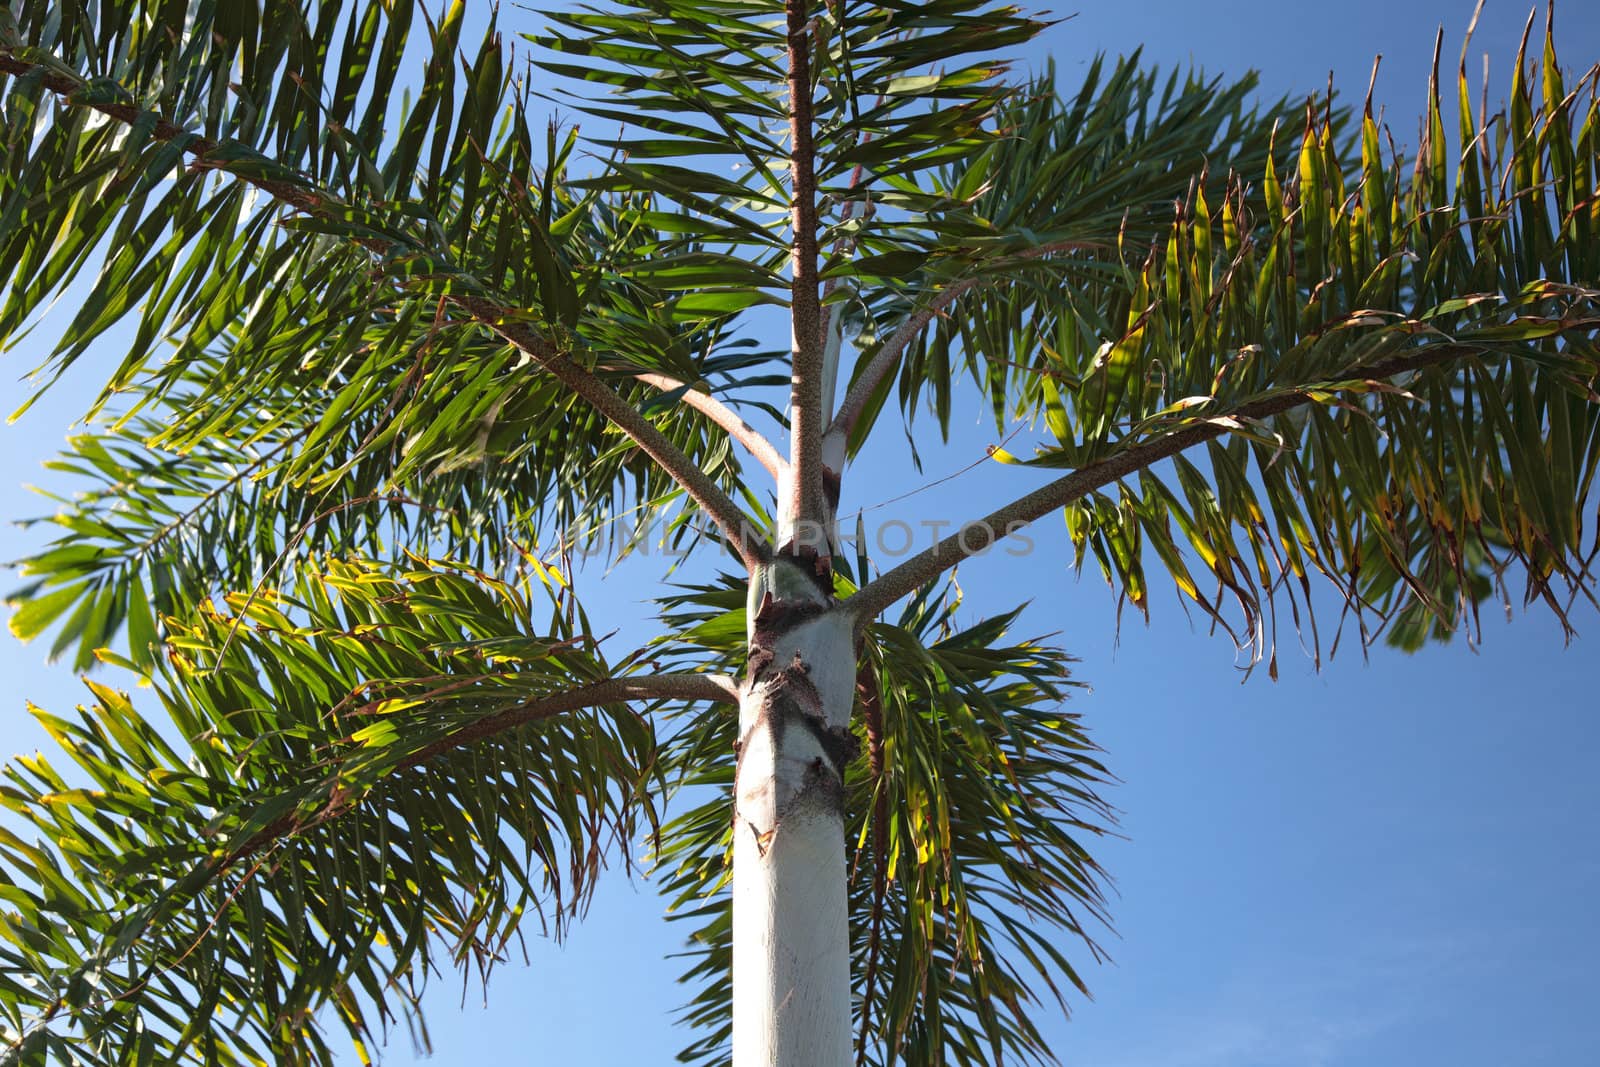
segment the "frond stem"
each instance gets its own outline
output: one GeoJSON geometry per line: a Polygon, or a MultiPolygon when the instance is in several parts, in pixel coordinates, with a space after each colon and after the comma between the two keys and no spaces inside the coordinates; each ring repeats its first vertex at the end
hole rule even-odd
{"type": "Polygon", "coordinates": [[[651,422],[609,386],[571,360],[551,342],[504,309],[483,298],[463,295],[451,298],[468,314],[526,354],[625,433],[712,518],[748,569],[769,559],[769,548],[736,503],[723,492],[721,488],[651,422]]]}
{"type": "MultiPolygon", "coordinates": [[[[402,758],[393,769],[401,771],[418,767],[442,755],[524,726],[575,710],[637,700],[668,699],[738,703],[738,686],[725,675],[693,673],[667,673],[605,679],[546,696],[487,716],[402,758]]],[[[308,814],[292,813],[274,820],[212,865],[217,876],[242,860],[279,841],[307,831],[349,811],[360,798],[335,795],[323,808],[308,814]]]]}
{"type": "MultiPolygon", "coordinates": [[[[982,552],[1019,529],[1079,499],[1093,491],[1193,447],[1231,432],[1227,426],[1211,420],[1133,447],[1076,470],[976,520],[959,525],[956,533],[880,576],[843,603],[855,615],[858,628],[901,598],[965,559],[982,552]]],[[[1352,369],[1335,380],[1378,380],[1476,354],[1478,349],[1463,344],[1443,344],[1352,369]]],[[[1315,402],[1311,389],[1327,387],[1322,384],[1288,390],[1220,413],[1218,417],[1261,419],[1315,402]]]]}
{"type": "Polygon", "coordinates": [[[788,468],[788,463],[769,440],[731,408],[709,393],[704,392],[666,375],[645,372],[636,374],[635,378],[664,392],[685,389],[680,398],[682,403],[704,415],[742,445],[776,479],[780,479],[788,468]]]}
{"type": "Polygon", "coordinates": [[[786,0],[790,129],[792,253],[791,307],[791,399],[790,403],[792,487],[790,499],[781,503],[795,522],[823,518],[822,439],[826,431],[822,415],[824,366],[821,305],[818,272],[819,258],[813,125],[815,120],[811,81],[811,28],[807,0],[786,0]]]}
{"type": "MultiPolygon", "coordinates": [[[[839,284],[836,276],[823,283],[821,299],[821,321],[823,353],[823,377],[821,387],[822,406],[819,417],[821,422],[831,425],[834,407],[837,401],[837,379],[842,346],[842,313],[839,305],[829,305],[828,300],[839,284]]],[[[837,261],[852,255],[857,243],[853,237],[841,237],[835,242],[832,255],[837,261]]],[[[852,193],[861,185],[865,172],[864,165],[858,163],[853,170],[847,188],[852,193]]],[[[839,225],[844,225],[854,217],[855,200],[846,200],[840,212],[839,225]]],[[[870,198],[865,201],[861,222],[866,223],[874,213],[874,202],[870,198]]]]}
{"type": "MultiPolygon", "coordinates": [[[[827,438],[843,441],[848,439],[873,396],[888,377],[899,368],[905,350],[927,325],[963,296],[991,280],[991,276],[981,274],[961,279],[943,289],[927,304],[913,313],[882,345],[850,387],[827,431],[827,438]]],[[[1022,259],[1039,259],[1054,253],[1096,247],[1083,242],[1063,241],[1045,244],[1014,254],[1022,259]]]]}

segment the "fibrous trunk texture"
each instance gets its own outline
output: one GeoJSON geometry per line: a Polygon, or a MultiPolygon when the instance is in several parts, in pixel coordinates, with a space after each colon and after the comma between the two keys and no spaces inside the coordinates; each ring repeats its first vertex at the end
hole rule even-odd
{"type": "Polygon", "coordinates": [[[735,1067],[844,1067],[851,1061],[849,956],[842,776],[856,748],[850,722],[855,683],[853,618],[834,604],[827,556],[806,548],[792,548],[752,574],[749,610],[750,665],[741,696],[739,755],[735,787],[733,900],[733,1050],[735,1067]]]}

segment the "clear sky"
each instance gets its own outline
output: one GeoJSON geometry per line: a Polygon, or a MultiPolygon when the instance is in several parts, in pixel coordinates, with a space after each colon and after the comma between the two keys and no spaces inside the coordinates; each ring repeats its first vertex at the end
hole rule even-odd
{"type": "MultiPolygon", "coordinates": [[[[1063,1062],[1108,1067],[1564,1066],[1591,1062],[1600,1043],[1600,981],[1591,961],[1600,953],[1600,860],[1593,821],[1600,805],[1600,725],[1592,680],[1599,617],[1579,615],[1582,637],[1565,646],[1558,626],[1539,610],[1505,622],[1491,611],[1483,648],[1434,647],[1410,658],[1381,648],[1366,662],[1350,647],[1318,675],[1287,639],[1278,683],[1260,673],[1241,686],[1228,643],[1192,628],[1170,593],[1157,596],[1151,626],[1129,616],[1118,638],[1112,598],[1096,577],[1073,578],[1059,521],[1039,525],[1034,555],[1019,561],[1000,553],[964,566],[960,579],[976,615],[1032,598],[1024,629],[1049,633],[1082,659],[1078,676],[1094,688],[1075,698],[1123,784],[1111,791],[1127,839],[1100,843],[1098,856],[1118,880],[1111,965],[1095,967],[1074,948],[1096,997],[1047,1029],[1063,1062]]],[[[1148,59],[1233,74],[1256,66],[1269,93],[1320,89],[1332,69],[1347,95],[1363,93],[1374,53],[1385,55],[1378,92],[1398,141],[1412,143],[1436,28],[1445,27],[1447,68],[1454,66],[1472,0],[1354,0],[1337,5],[1287,0],[1124,0],[1095,5],[1049,31],[1030,53],[1031,63],[1054,57],[1065,85],[1074,86],[1089,55],[1145,46],[1148,59]]],[[[510,964],[496,975],[487,1006],[448,978],[429,997],[437,1064],[484,1058],[510,1063],[667,1063],[683,1041],[670,1016],[683,997],[671,960],[682,932],[660,921],[661,905],[647,883],[627,884],[619,869],[565,947],[530,941],[531,967],[510,964]]],[[[66,488],[39,469],[91,396],[93,372],[77,375],[16,424],[0,428],[0,518],[34,515],[50,506],[20,488],[25,481],[66,488]]],[[[43,650],[0,637],[0,756],[31,749],[43,739],[24,715],[23,697],[61,709],[83,692],[65,669],[41,664],[43,650]]],[[[1028,471],[989,467],[879,513],[911,521],[973,515],[1034,485],[1028,471]]],[[[911,489],[895,428],[883,426],[887,451],[846,481],[846,512],[911,489]]],[[[1472,71],[1487,50],[1497,75],[1491,98],[1500,101],[1526,8],[1492,0],[1474,41],[1472,71]]],[[[651,559],[608,579],[586,574],[582,590],[598,625],[637,616],[651,559]]],[[[1558,11],[1558,45],[1570,69],[1600,60],[1600,5],[1568,1],[1558,11]]],[[[948,448],[923,451],[930,477],[966,467],[994,437],[976,405],[948,448]]],[[[0,357],[0,408],[15,410],[37,355],[27,344],[0,357]]],[[[0,560],[23,554],[33,536],[0,527],[0,560]]],[[[414,1062],[404,1033],[392,1037],[386,1063],[414,1062]]]]}

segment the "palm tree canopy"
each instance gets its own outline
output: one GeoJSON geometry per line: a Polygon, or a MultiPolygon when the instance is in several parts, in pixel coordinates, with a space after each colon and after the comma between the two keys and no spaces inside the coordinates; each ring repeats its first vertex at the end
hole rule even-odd
{"type": "Polygon", "coordinates": [[[993,57],[1039,33],[1043,22],[988,0],[816,4],[796,26],[792,2],[643,0],[555,14],[514,50],[494,19],[469,40],[467,5],[26,2],[1,11],[0,344],[15,346],[69,285],[88,292],[40,368],[52,380],[97,345],[129,339],[94,406],[101,416],[57,464],[80,488],[51,519],[59,539],[25,562],[11,627],[85,670],[106,661],[154,681],[155,712],[100,682],[75,718],[36,712],[61,752],[7,762],[0,799],[34,834],[0,831],[0,1063],[333,1062],[332,1025],[365,1047],[397,1020],[419,1028],[418,991],[445,959],[486,976],[533,915],[554,936],[581,913],[609,853],[648,855],[691,934],[688,1062],[722,1062],[729,1023],[728,788],[735,770],[733,697],[750,625],[744,574],[662,588],[659,639],[619,654],[602,643],[570,581],[573,552],[629,549],[619,519],[656,515],[676,542],[755,572],[772,556],[773,490],[813,498],[894,419],[947,426],[966,377],[997,419],[1041,428],[1033,451],[993,458],[1039,469],[1039,489],[897,567],[836,556],[833,590],[861,613],[859,755],[846,776],[855,997],[862,1063],[1047,1061],[1038,1003],[1086,980],[1059,943],[1066,932],[1095,954],[1104,876],[1085,845],[1112,821],[1097,791],[1109,778],[1077,718],[1060,710],[1071,659],[1047,640],[1018,638],[1015,611],[959,626],[949,568],[1018,524],[1064,512],[1071,543],[1143,611],[1158,573],[1274,668],[1278,606],[1319,643],[1310,582],[1329,579],[1358,639],[1410,646],[1472,628],[1479,603],[1511,589],[1564,615],[1592,583],[1600,317],[1600,75],[1563,73],[1550,34],[1521,48],[1505,112],[1474,107],[1462,71],[1451,124],[1437,73],[1416,153],[1403,158],[1368,109],[1258,100],[1251,77],[1232,82],[1108,59],[1064,92],[1053,74],[1016,82],[993,57]],[[524,58],[562,80],[560,103],[612,139],[545,122],[524,58]],[[795,448],[776,448],[739,413],[795,433],[795,448]],[[762,340],[786,310],[794,344],[762,340]],[[788,104],[798,51],[806,105],[788,104]]]}

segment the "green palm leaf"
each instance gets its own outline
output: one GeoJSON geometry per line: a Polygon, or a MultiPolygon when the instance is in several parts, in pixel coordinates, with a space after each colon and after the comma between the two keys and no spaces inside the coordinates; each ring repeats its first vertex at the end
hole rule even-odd
{"type": "MultiPolygon", "coordinates": [[[[1595,112],[1552,75],[1539,110],[1522,57],[1508,117],[1461,115],[1465,150],[1456,161],[1447,157],[1438,80],[1428,102],[1425,142],[1413,161],[1384,153],[1370,112],[1357,139],[1339,136],[1340,116],[1311,105],[1295,138],[1282,131],[1257,173],[1196,174],[1170,222],[1140,239],[1131,223],[1104,272],[1088,274],[1078,253],[1042,256],[1003,291],[973,288],[970,315],[950,316],[923,333],[901,367],[902,394],[915,399],[925,379],[948,382],[954,352],[995,388],[994,401],[1039,420],[1051,437],[1028,457],[997,451],[998,460],[1073,472],[1036,495],[1038,508],[1059,499],[1080,566],[1092,556],[1121,596],[1143,609],[1149,596],[1146,568],[1160,561],[1183,595],[1228,629],[1253,657],[1272,657],[1280,602],[1311,629],[1308,573],[1331,578],[1364,644],[1384,633],[1403,648],[1475,626],[1476,604],[1492,592],[1546,602],[1561,618],[1585,588],[1595,547],[1585,521],[1596,462],[1594,384],[1600,365],[1600,267],[1589,242],[1595,112]]],[[[1022,517],[1006,511],[985,520],[995,530],[1022,517]]],[[[1547,38],[1545,68],[1558,73],[1553,43],[1547,38]]]]}
{"type": "MultiPolygon", "coordinates": [[[[0,1010],[10,1032],[6,1062],[122,1063],[134,1051],[141,1062],[334,1062],[323,1028],[330,1011],[363,1049],[396,1019],[420,1027],[417,997],[440,959],[486,976],[529,915],[556,937],[589,900],[602,853],[652,827],[660,756],[649,716],[629,708],[631,661],[607,664],[560,574],[538,565],[510,584],[457,565],[417,560],[402,568],[333,560],[305,571],[295,593],[231,598],[239,616],[210,611],[173,626],[157,682],[167,721],[160,729],[111,688],[89,682],[96,703],[70,719],[35,713],[78,767],[70,777],[40,755],[6,764],[3,802],[36,831],[36,840],[0,830],[6,904],[0,1010]]],[[[694,676],[684,694],[712,692],[694,676]]]]}
{"type": "MultiPolygon", "coordinates": [[[[1069,987],[1086,994],[1086,983],[1058,945],[1061,933],[1081,940],[1097,958],[1096,928],[1106,923],[1103,873],[1087,851],[1085,839],[1105,834],[1113,815],[1097,791],[1111,779],[1076,715],[1059,708],[1071,687],[1068,656],[1040,640],[1006,641],[1021,610],[959,625],[959,591],[949,585],[920,592],[895,623],[879,622],[868,635],[860,683],[860,755],[847,779],[847,834],[851,849],[852,976],[862,1064],[1051,1062],[1035,1016],[1041,997],[1065,1007],[1069,987]]],[[[730,713],[684,723],[662,754],[691,806],[663,826],[657,862],[673,919],[693,924],[682,980],[693,992],[682,1018],[702,1035],[678,1056],[685,1063],[725,1063],[729,1030],[730,902],[727,891],[735,717],[730,713]]],[[[744,633],[742,591],[732,583],[684,591],[670,600],[666,617],[683,642],[668,643],[694,662],[708,653],[734,660],[744,633]]]]}

